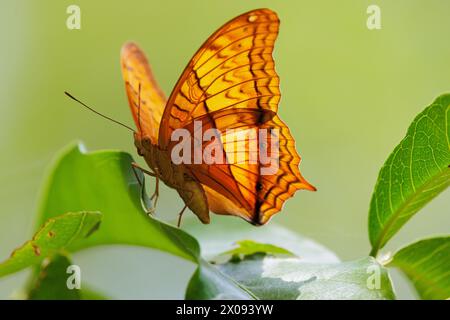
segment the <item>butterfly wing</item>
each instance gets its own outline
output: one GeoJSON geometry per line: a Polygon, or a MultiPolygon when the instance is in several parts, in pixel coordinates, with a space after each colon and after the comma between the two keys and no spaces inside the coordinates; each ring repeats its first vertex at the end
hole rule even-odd
{"type": "Polygon", "coordinates": [[[166,103],[166,98],[156,82],[148,62],[142,50],[135,43],[127,43],[122,47],[121,54],[121,61],[122,73],[125,84],[127,96],[134,120],[140,133],[151,138],[152,143],[157,144],[158,140],[159,126],[166,103]]]}
{"type": "MultiPolygon", "coordinates": [[[[266,9],[259,9],[244,14],[230,21],[213,34],[193,57],[180,78],[169,100],[161,121],[159,136],[160,148],[171,150],[175,145],[171,138],[172,132],[179,128],[186,128],[194,135],[196,121],[202,123],[201,129],[213,128],[223,132],[227,129],[278,129],[279,147],[279,169],[270,176],[261,175],[261,164],[239,163],[227,163],[215,164],[197,163],[185,164],[192,176],[204,186],[211,211],[221,214],[237,215],[254,224],[265,224],[272,215],[280,210],[284,201],[299,189],[315,189],[300,176],[298,168],[300,158],[295,150],[294,141],[287,127],[276,114],[280,97],[279,78],[275,71],[272,55],[274,43],[278,33],[279,19],[273,11],[266,9]]],[[[235,141],[222,132],[218,140],[224,150],[225,158],[232,156],[235,141]]],[[[250,154],[249,144],[235,151],[250,154]]],[[[202,150],[207,146],[202,144],[202,150]]]]}
{"type": "Polygon", "coordinates": [[[279,79],[274,69],[274,62],[272,56],[273,46],[278,33],[279,19],[273,11],[266,9],[258,9],[239,16],[224,25],[206,41],[193,57],[175,86],[164,113],[160,130],[159,143],[162,148],[167,147],[170,141],[171,134],[174,129],[182,127],[193,120],[218,110],[231,109],[264,109],[276,111],[280,97],[279,84],[279,79]]]}

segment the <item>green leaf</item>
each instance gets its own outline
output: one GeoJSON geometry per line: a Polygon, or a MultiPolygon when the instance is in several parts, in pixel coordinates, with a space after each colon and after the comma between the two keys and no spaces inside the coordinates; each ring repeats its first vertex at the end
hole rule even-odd
{"type": "MultiPolygon", "coordinates": [[[[58,157],[51,171],[43,194],[39,212],[39,221],[43,221],[62,212],[84,210],[93,210],[102,212],[104,216],[101,229],[92,236],[84,241],[71,245],[69,249],[73,251],[93,246],[111,244],[121,244],[142,246],[161,250],[192,261],[196,262],[199,250],[196,240],[181,230],[156,219],[148,217],[141,204],[141,188],[131,167],[132,158],[128,153],[117,151],[101,151],[89,153],[84,152],[82,145],[76,145],[68,148],[58,157]]],[[[138,173],[139,179],[143,179],[142,174],[138,173]]]]}
{"type": "Polygon", "coordinates": [[[259,242],[267,243],[294,253],[297,257],[282,258],[259,253],[245,256],[243,260],[229,262],[222,264],[210,264],[202,259],[196,272],[191,279],[186,292],[186,299],[331,299],[393,299],[394,295],[386,270],[373,259],[365,259],[360,261],[340,263],[335,254],[319,244],[307,238],[301,236],[273,223],[262,228],[256,228],[240,220],[214,216],[214,223],[208,226],[204,226],[190,221],[185,221],[184,227],[199,240],[202,250],[202,255],[209,260],[216,260],[215,257],[225,251],[229,251],[239,239],[249,239],[259,242]],[[378,271],[380,288],[371,288],[366,284],[371,282],[373,270],[378,271]]]}
{"type": "Polygon", "coordinates": [[[83,285],[81,292],[81,299],[84,300],[106,300],[110,299],[109,297],[95,290],[84,284],[83,285]]]}
{"type": "Polygon", "coordinates": [[[107,299],[105,296],[89,288],[85,283],[81,283],[81,289],[68,289],[67,282],[72,274],[67,272],[68,268],[72,263],[70,259],[65,255],[61,254],[57,254],[44,260],[39,271],[37,272],[37,276],[33,277],[32,281],[28,286],[28,294],[26,294],[27,298],[31,300],[103,300],[107,299]]]}
{"type": "Polygon", "coordinates": [[[396,253],[393,258],[388,264],[389,267],[397,267],[403,271],[413,283],[417,291],[422,299],[450,299],[450,236],[443,237],[425,239],[409,245],[396,253]]]}
{"type": "Polygon", "coordinates": [[[294,254],[289,251],[278,246],[273,245],[264,243],[260,243],[252,240],[241,240],[236,242],[236,247],[221,254],[221,255],[230,256],[234,259],[240,259],[245,257],[251,255],[258,253],[263,253],[273,255],[284,255],[293,256],[294,254]]]}
{"type": "Polygon", "coordinates": [[[186,219],[183,223],[182,227],[196,238],[199,242],[201,246],[202,257],[208,260],[212,260],[224,252],[228,251],[235,246],[235,244],[243,239],[278,247],[290,252],[300,257],[305,261],[321,263],[331,263],[340,261],[336,255],[331,251],[318,243],[311,240],[274,223],[270,223],[262,228],[257,228],[240,219],[220,216],[213,216],[214,221],[209,225],[199,224],[197,220],[191,219],[186,219]]]}
{"type": "Polygon", "coordinates": [[[73,213],[68,213],[48,219],[47,221],[35,235],[32,240],[28,241],[22,246],[14,251],[9,259],[0,264],[0,277],[19,271],[27,267],[41,263],[43,259],[59,252],[72,245],[86,240],[86,237],[96,230],[102,218],[101,214],[97,212],[77,212],[73,213]]]}
{"type": "Polygon", "coordinates": [[[28,299],[33,300],[81,300],[81,291],[78,289],[69,289],[67,285],[67,280],[70,275],[65,271],[72,264],[68,257],[61,255],[56,255],[47,261],[44,261],[44,264],[41,268],[40,272],[31,285],[31,289],[29,290],[28,299]]]}
{"type": "Polygon", "coordinates": [[[326,264],[306,262],[298,258],[286,258],[272,257],[262,254],[255,254],[239,262],[229,262],[225,264],[215,266],[204,263],[200,266],[190,283],[186,295],[186,299],[219,299],[223,298],[272,299],[298,299],[302,300],[319,299],[391,299],[395,298],[388,274],[386,269],[380,265],[372,258],[349,262],[326,264]]]}
{"type": "Polygon", "coordinates": [[[254,299],[256,298],[243,287],[221,272],[215,267],[203,260],[201,260],[197,269],[189,283],[186,292],[186,299],[206,300],[211,299],[243,300],[254,299]]]}
{"type": "Polygon", "coordinates": [[[380,171],[370,205],[369,220],[369,235],[372,248],[371,255],[375,256],[380,248],[418,211],[441,192],[447,188],[450,184],[450,94],[438,97],[434,103],[417,116],[409,128],[405,137],[394,150],[380,171]]]}

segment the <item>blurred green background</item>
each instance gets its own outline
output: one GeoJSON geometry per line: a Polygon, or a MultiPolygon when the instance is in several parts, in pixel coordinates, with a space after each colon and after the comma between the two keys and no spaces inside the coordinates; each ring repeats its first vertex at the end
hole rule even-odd
{"type": "MultiPolygon", "coordinates": [[[[274,54],[283,96],[278,112],[291,128],[303,161],[300,167],[303,173],[318,189],[318,193],[299,192],[272,221],[316,240],[334,251],[344,260],[357,258],[368,254],[367,216],[370,198],[380,167],[402,137],[413,118],[439,95],[450,91],[450,43],[446,40],[450,30],[450,2],[442,0],[365,1],[361,0],[331,1],[122,1],[3,1],[0,6],[0,32],[2,43],[0,54],[0,121],[1,167],[0,260],[7,258],[11,250],[29,238],[33,230],[37,200],[46,168],[57,151],[72,140],[81,139],[89,149],[123,149],[137,157],[129,132],[78,107],[62,93],[66,89],[101,111],[132,125],[120,71],[119,50],[126,40],[136,40],[146,52],[161,86],[168,95],[189,59],[205,39],[222,24],[237,15],[257,7],[267,7],[277,11],[281,20],[281,29],[274,54]],[[379,4],[382,14],[382,30],[369,31],[366,26],[368,4],[379,4]],[[72,3],[81,7],[81,30],[68,30],[66,9],[72,3]]],[[[76,255],[75,262],[82,267],[84,281],[116,298],[181,298],[194,266],[177,258],[155,251],[139,248],[109,247],[89,250],[76,255]]],[[[448,189],[412,219],[383,251],[390,251],[417,238],[450,231],[448,189]]],[[[163,188],[157,215],[164,219],[173,219],[183,204],[175,191],[163,188]]],[[[23,272],[0,281],[0,298],[8,298],[21,286],[28,272],[23,272]]],[[[415,295],[402,276],[395,272],[394,278],[399,298],[411,298],[415,295]]],[[[212,223],[221,223],[221,219],[213,217],[212,223]]]]}

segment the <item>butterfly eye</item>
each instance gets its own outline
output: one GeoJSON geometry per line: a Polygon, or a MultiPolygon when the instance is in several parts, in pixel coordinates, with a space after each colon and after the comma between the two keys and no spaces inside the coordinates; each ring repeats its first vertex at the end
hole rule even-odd
{"type": "Polygon", "coordinates": [[[149,137],[147,136],[146,136],[142,138],[142,146],[147,149],[149,149],[151,146],[151,141],[149,137]]]}

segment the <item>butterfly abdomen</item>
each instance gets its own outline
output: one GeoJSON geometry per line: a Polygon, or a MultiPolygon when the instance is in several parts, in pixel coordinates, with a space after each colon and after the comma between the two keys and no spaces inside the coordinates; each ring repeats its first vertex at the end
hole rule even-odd
{"type": "Polygon", "coordinates": [[[177,188],[177,190],[180,195],[185,203],[194,214],[200,219],[202,223],[207,224],[210,222],[208,202],[206,196],[205,192],[201,184],[196,181],[192,179],[187,175],[184,176],[183,184],[181,188],[177,188]]]}

